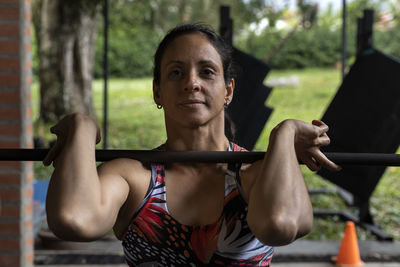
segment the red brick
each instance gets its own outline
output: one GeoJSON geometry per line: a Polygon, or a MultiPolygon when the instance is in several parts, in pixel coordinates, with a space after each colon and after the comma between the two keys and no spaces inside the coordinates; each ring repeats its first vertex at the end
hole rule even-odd
{"type": "Polygon", "coordinates": [[[27,102],[30,102],[31,100],[31,91],[27,90],[25,94],[25,98],[27,102]]]}
{"type": "Polygon", "coordinates": [[[19,75],[15,74],[0,74],[0,87],[3,86],[19,86],[20,84],[20,79],[19,75]]]}
{"type": "Polygon", "coordinates": [[[26,109],[25,115],[27,119],[31,119],[32,117],[32,109],[29,105],[26,109]]]}
{"type": "Polygon", "coordinates": [[[18,239],[4,238],[0,238],[0,250],[6,250],[10,251],[19,250],[19,241],[18,239]]]}
{"type": "Polygon", "coordinates": [[[0,119],[19,119],[20,117],[20,109],[17,105],[17,107],[1,107],[0,105],[0,119]]]}
{"type": "Polygon", "coordinates": [[[28,265],[32,265],[34,258],[34,254],[35,253],[31,252],[27,254],[25,258],[25,264],[28,265]]]}
{"type": "Polygon", "coordinates": [[[32,46],[30,42],[27,42],[25,46],[25,52],[30,53],[32,49],[32,46]]]}
{"type": "Polygon", "coordinates": [[[32,76],[28,75],[27,77],[26,75],[26,84],[28,85],[32,85],[32,76]]]}
{"type": "Polygon", "coordinates": [[[11,37],[19,37],[19,25],[17,24],[0,24],[0,36],[11,37]]]}
{"type": "Polygon", "coordinates": [[[20,169],[20,162],[14,161],[0,161],[0,168],[8,168],[18,170],[20,169]]]}
{"type": "Polygon", "coordinates": [[[0,4],[15,4],[19,3],[19,0],[0,0],[0,4]]]}
{"type": "Polygon", "coordinates": [[[25,209],[25,214],[32,214],[33,210],[33,203],[31,200],[30,202],[26,204],[25,209]]]}
{"type": "MultiPolygon", "coordinates": [[[[34,144],[32,138],[30,138],[26,145],[26,148],[34,148],[34,144]]],[[[28,161],[27,163],[29,163],[28,161]]]]}
{"type": "Polygon", "coordinates": [[[18,189],[0,189],[0,194],[2,201],[20,201],[20,190],[18,189]]]}
{"type": "Polygon", "coordinates": [[[33,229],[33,224],[32,220],[29,220],[25,222],[24,227],[24,231],[27,232],[32,231],[33,229]]]}
{"type": "Polygon", "coordinates": [[[0,266],[5,267],[13,267],[20,266],[20,257],[18,254],[14,254],[10,255],[11,254],[0,254],[0,266]]]}
{"type": "Polygon", "coordinates": [[[13,57],[15,58],[0,57],[0,70],[18,70],[20,69],[20,65],[19,58],[13,57]]]}
{"type": "Polygon", "coordinates": [[[25,28],[25,33],[27,36],[31,36],[31,26],[29,25],[28,24],[25,28]]]}
{"type": "Polygon", "coordinates": [[[11,90],[7,91],[0,91],[0,101],[1,103],[14,104],[20,103],[20,92],[15,90],[16,91],[12,91],[11,90]]]}
{"type": "Polygon", "coordinates": [[[9,223],[11,222],[0,222],[0,233],[3,234],[19,234],[20,230],[20,227],[19,222],[9,223]]]}
{"type": "MultiPolygon", "coordinates": [[[[9,54],[18,54],[19,52],[19,44],[18,40],[9,40],[5,41],[0,41],[0,53],[9,54]]],[[[2,28],[5,25],[1,25],[2,28]]],[[[27,46],[29,44],[28,42],[27,46]]]]}
{"type": "Polygon", "coordinates": [[[28,59],[26,59],[25,62],[25,69],[30,70],[32,67],[31,61],[28,59]]]}
{"type": "MultiPolygon", "coordinates": [[[[28,168],[32,168],[33,166],[33,162],[31,161],[26,161],[25,163],[28,168]]],[[[25,148],[32,148],[34,147],[30,147],[28,146],[25,148]]]]}
{"type": "MultiPolygon", "coordinates": [[[[33,134],[33,128],[32,124],[28,124],[25,128],[26,134],[31,135],[33,134]]],[[[29,111],[29,108],[28,109],[29,111]]],[[[27,112],[28,114],[28,111],[27,112]]]]}
{"type": "Polygon", "coordinates": [[[20,147],[20,143],[17,141],[0,141],[0,148],[18,148],[20,147]]]}
{"type": "MultiPolygon", "coordinates": [[[[1,211],[1,217],[6,217],[19,218],[20,214],[20,211],[19,206],[13,205],[3,205],[1,211]]],[[[8,231],[5,227],[3,223],[0,223],[0,233],[7,233],[8,231]]],[[[10,224],[9,222],[8,224],[10,224]]],[[[19,229],[18,227],[17,229],[19,229]]]]}
{"type": "Polygon", "coordinates": [[[25,193],[25,199],[30,200],[32,200],[33,196],[33,187],[29,186],[31,187],[27,187],[25,193]]]}
{"type": "Polygon", "coordinates": [[[26,12],[25,10],[25,18],[29,23],[31,20],[31,13],[28,9],[26,12]]]}
{"type": "Polygon", "coordinates": [[[34,180],[34,175],[33,171],[31,171],[27,173],[26,176],[26,183],[32,183],[34,180]]]}
{"type": "Polygon", "coordinates": [[[20,185],[20,174],[17,174],[13,173],[11,174],[0,174],[0,184],[3,185],[20,185]]]}
{"type": "Polygon", "coordinates": [[[25,246],[28,247],[33,246],[34,242],[33,236],[31,234],[30,236],[26,238],[25,242],[25,246]]]}
{"type": "Polygon", "coordinates": [[[19,136],[20,132],[20,125],[18,124],[0,124],[0,135],[5,136],[19,136]]]}
{"type": "Polygon", "coordinates": [[[19,18],[19,9],[17,8],[13,8],[11,7],[9,8],[4,7],[0,9],[0,19],[5,20],[18,20],[19,18]]]}

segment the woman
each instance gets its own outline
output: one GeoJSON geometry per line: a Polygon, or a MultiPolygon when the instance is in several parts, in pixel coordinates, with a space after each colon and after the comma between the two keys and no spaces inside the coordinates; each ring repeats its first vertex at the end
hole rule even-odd
{"type": "MultiPolygon", "coordinates": [[[[148,167],[135,160],[122,158],[102,164],[96,170],[95,155],[95,145],[99,140],[99,129],[93,120],[80,114],[74,114],[66,117],[51,130],[59,139],[44,161],[46,165],[53,162],[55,169],[51,179],[47,199],[48,224],[57,236],[63,239],[88,241],[100,238],[112,228],[122,242],[128,265],[135,266],[142,264],[148,266],[171,266],[226,265],[269,266],[273,251],[272,247],[288,244],[308,233],[312,227],[313,215],[308,193],[298,163],[299,159],[312,170],[316,170],[321,166],[334,170],[340,168],[324,156],[318,148],[329,144],[328,128],[322,121],[313,121],[312,125],[297,120],[285,120],[272,131],[265,158],[252,164],[233,166],[219,163],[211,164],[192,163],[154,164],[148,167]]],[[[182,25],[169,32],[160,44],[155,55],[153,90],[154,100],[158,108],[164,108],[167,141],[157,149],[169,151],[237,151],[242,149],[227,139],[224,129],[224,108],[231,102],[234,91],[234,80],[231,75],[231,59],[229,49],[215,32],[201,25],[182,25]]]]}

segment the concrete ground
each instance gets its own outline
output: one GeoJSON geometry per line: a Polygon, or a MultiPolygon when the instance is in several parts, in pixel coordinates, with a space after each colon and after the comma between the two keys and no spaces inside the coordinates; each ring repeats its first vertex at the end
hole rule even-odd
{"type": "MultiPolygon", "coordinates": [[[[332,267],[336,265],[334,265],[330,263],[274,263],[273,262],[272,267],[332,267]]],[[[105,264],[103,265],[46,265],[46,267],[84,267],[82,266],[89,267],[124,267],[128,266],[126,264],[122,264],[112,265],[105,264]]],[[[367,263],[363,266],[368,267],[400,267],[399,263],[367,263]]],[[[37,266],[43,266],[41,265],[34,265],[37,266]]]]}
{"type": "MultiPolygon", "coordinates": [[[[35,251],[35,266],[57,267],[90,266],[106,267],[104,266],[116,267],[127,266],[124,262],[122,248],[120,242],[114,238],[107,238],[109,239],[89,243],[69,244],[57,247],[59,249],[49,249],[41,245],[37,245],[35,251]]],[[[324,242],[303,240],[299,240],[287,246],[275,248],[272,266],[285,267],[326,267],[335,266],[332,262],[332,257],[337,255],[340,246],[340,242],[330,241],[324,242]]],[[[359,241],[359,247],[361,259],[365,262],[364,266],[369,267],[400,267],[400,242],[359,241]]],[[[53,248],[56,245],[52,244],[53,248]]]]}

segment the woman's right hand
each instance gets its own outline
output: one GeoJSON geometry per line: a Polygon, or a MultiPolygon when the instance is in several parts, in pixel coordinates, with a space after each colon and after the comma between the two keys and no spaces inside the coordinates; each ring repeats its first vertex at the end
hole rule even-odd
{"type": "Polygon", "coordinates": [[[43,162],[44,165],[47,166],[53,162],[54,167],[55,166],[57,158],[63,149],[71,140],[71,138],[78,128],[84,127],[84,131],[92,131],[93,133],[95,144],[99,143],[101,139],[100,134],[100,130],[98,126],[95,121],[91,118],[85,115],[78,113],[74,113],[66,116],[62,119],[54,126],[50,128],[51,133],[55,134],[57,137],[55,144],[51,147],[43,162]]]}

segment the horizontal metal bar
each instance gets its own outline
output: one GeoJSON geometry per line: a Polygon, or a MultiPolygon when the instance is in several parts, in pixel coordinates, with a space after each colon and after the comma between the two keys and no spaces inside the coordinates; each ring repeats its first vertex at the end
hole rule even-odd
{"type": "MultiPolygon", "coordinates": [[[[179,162],[191,162],[214,163],[218,162],[225,163],[239,163],[237,162],[250,163],[262,159],[266,152],[234,152],[212,151],[166,151],[144,150],[96,150],[96,161],[100,162],[109,161],[118,158],[129,158],[138,160],[144,162],[158,162],[162,163],[179,162]]],[[[329,159],[338,164],[365,165],[396,166],[400,166],[400,154],[368,153],[324,153],[329,159]]],[[[49,150],[47,149],[0,149],[0,161],[42,161],[45,157],[49,150]]]]}

